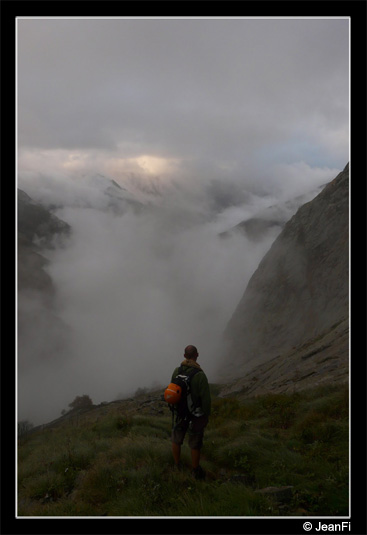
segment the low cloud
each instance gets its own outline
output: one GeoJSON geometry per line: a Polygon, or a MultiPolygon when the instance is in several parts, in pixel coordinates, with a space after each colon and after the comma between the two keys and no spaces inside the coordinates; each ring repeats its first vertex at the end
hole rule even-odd
{"type": "Polygon", "coordinates": [[[77,395],[88,394],[95,403],[133,394],[137,388],[164,384],[181,358],[186,344],[196,344],[200,352],[200,362],[212,381],[217,380],[216,369],[222,358],[222,334],[252,273],[275,237],[270,235],[262,242],[255,245],[239,235],[224,240],[217,235],[255,212],[266,200],[249,195],[251,202],[214,211],[212,199],[205,188],[195,202],[185,189],[167,189],[166,195],[147,205],[138,213],[131,207],[119,215],[108,208],[101,190],[89,184],[62,180],[58,177],[34,180],[27,176],[20,183],[35,200],[60,205],[55,214],[71,226],[72,234],[65,246],[45,252],[50,262],[47,269],[56,289],[52,312],[65,330],[56,331],[43,321],[47,316],[36,298],[27,304],[36,313],[29,327],[21,329],[22,342],[18,361],[19,397],[20,416],[40,424],[57,416],[77,395]],[[46,348],[49,354],[40,358],[40,348],[46,348]],[[62,337],[63,344],[57,343],[58,337],[62,337]]]}

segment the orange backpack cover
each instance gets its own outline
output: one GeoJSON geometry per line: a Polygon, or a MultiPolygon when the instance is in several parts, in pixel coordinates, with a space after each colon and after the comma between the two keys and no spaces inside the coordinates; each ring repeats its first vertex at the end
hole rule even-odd
{"type": "Polygon", "coordinates": [[[177,404],[180,400],[181,398],[182,388],[178,385],[174,383],[170,383],[167,387],[164,393],[164,398],[167,403],[172,404],[177,404]]]}

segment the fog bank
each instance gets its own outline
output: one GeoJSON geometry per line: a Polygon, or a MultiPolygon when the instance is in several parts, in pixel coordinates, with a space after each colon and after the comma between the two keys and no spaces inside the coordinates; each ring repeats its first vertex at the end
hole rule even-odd
{"type": "Polygon", "coordinates": [[[103,191],[94,187],[96,181],[81,183],[68,182],[68,188],[58,189],[59,181],[48,179],[48,188],[40,188],[41,182],[20,181],[35,200],[50,203],[53,184],[55,214],[72,227],[72,235],[65,245],[45,252],[50,264],[45,268],[55,287],[53,314],[69,329],[61,334],[44,322],[37,321],[38,311],[43,306],[35,294],[29,297],[29,307],[32,318],[31,326],[21,328],[19,335],[23,337],[22,352],[19,356],[18,387],[20,418],[41,424],[58,416],[77,395],[87,394],[97,403],[131,395],[139,388],[150,388],[167,383],[174,367],[181,361],[185,345],[194,344],[199,348],[199,361],[213,383],[217,379],[215,371],[222,358],[222,333],[253,271],[275,237],[270,235],[262,243],[250,244],[242,235],[221,240],[218,233],[257,210],[267,200],[248,194],[248,204],[228,207],[220,211],[212,196],[199,195],[196,202],[185,190],[169,189],[153,203],[145,204],[138,212],[131,205],[124,205],[122,214],[110,209],[103,191]],[[48,348],[48,355],[39,358],[41,348],[48,348]],[[60,349],[60,335],[65,345],[60,349]]]}

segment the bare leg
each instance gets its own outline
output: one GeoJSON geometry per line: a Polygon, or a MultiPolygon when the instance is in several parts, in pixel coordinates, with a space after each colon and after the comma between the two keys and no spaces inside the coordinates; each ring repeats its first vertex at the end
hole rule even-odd
{"type": "Polygon", "coordinates": [[[175,464],[178,465],[179,465],[180,458],[181,452],[181,445],[172,442],[172,452],[175,464]]]}
{"type": "Polygon", "coordinates": [[[192,464],[192,468],[195,469],[199,466],[200,458],[200,450],[198,449],[191,449],[191,456],[192,464]]]}

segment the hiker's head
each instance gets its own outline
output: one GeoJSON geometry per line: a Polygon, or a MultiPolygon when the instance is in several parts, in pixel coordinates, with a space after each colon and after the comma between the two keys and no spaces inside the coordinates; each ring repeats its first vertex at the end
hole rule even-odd
{"type": "Polygon", "coordinates": [[[184,355],[186,359],[189,359],[196,360],[198,356],[199,355],[196,347],[192,345],[188,345],[185,349],[184,355]]]}

